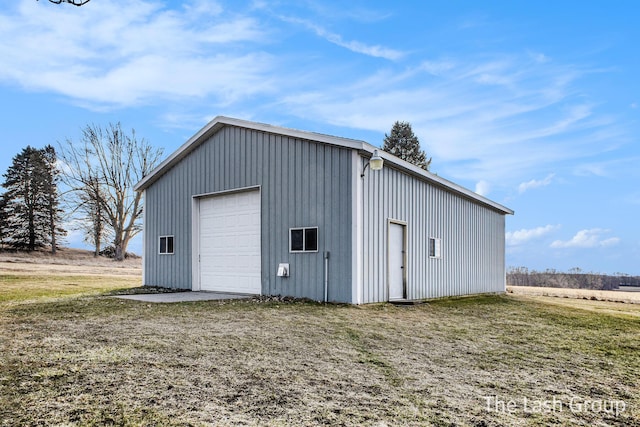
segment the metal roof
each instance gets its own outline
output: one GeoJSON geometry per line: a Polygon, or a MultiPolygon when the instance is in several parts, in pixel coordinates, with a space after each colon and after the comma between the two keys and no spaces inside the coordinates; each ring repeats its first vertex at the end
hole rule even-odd
{"type": "Polygon", "coordinates": [[[364,141],[299,130],[222,116],[217,116],[195,134],[138,183],[133,188],[137,191],[142,191],[149,187],[165,173],[177,164],[193,150],[212,136],[225,126],[233,126],[327,144],[353,149],[363,153],[372,154],[375,149],[379,150],[380,155],[385,161],[385,167],[392,166],[403,170],[417,177],[432,183],[497,210],[505,214],[513,214],[514,211],[472,191],[392,155],[364,141]]]}

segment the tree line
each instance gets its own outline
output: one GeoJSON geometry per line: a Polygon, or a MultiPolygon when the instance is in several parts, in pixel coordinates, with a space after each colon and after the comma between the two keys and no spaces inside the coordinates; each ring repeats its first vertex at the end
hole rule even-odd
{"type": "Polygon", "coordinates": [[[611,275],[589,272],[585,272],[578,268],[574,268],[566,272],[561,272],[554,269],[548,269],[544,271],[529,270],[527,267],[510,267],[507,272],[507,285],[516,286],[526,286],[547,287],[604,290],[611,290],[618,289],[622,286],[627,286],[640,287],[640,276],[632,276],[622,273],[618,273],[611,275]]]}
{"type": "Polygon", "coordinates": [[[77,143],[70,139],[59,145],[59,152],[50,145],[40,149],[28,146],[15,156],[5,174],[2,186],[6,191],[0,196],[0,245],[5,248],[31,251],[46,247],[55,253],[67,232],[61,224],[70,224],[82,233],[86,242],[94,247],[94,254],[98,256],[106,243],[112,250],[113,257],[117,260],[124,260],[130,240],[141,231],[142,200],[141,195],[133,190],[134,185],[145,176],[158,164],[162,150],[153,148],[145,139],[138,139],[133,129],[129,134],[123,131],[119,122],[103,128],[95,125],[88,125],[82,131],[81,138],[77,143]]]}

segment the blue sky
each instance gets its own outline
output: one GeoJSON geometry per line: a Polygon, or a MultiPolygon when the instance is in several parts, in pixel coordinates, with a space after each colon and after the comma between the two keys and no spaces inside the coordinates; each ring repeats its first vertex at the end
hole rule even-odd
{"type": "MultiPolygon", "coordinates": [[[[15,154],[28,144],[38,147],[79,138],[82,126],[119,121],[169,154],[217,114],[358,139],[379,145],[395,120],[410,121],[428,155],[433,157],[432,171],[516,210],[516,215],[507,217],[507,266],[565,270],[576,267],[590,272],[640,274],[640,174],[639,119],[640,107],[639,3],[632,1],[509,2],[505,1],[226,1],[94,0],[82,7],[31,0],[5,1],[0,12],[0,96],[3,114],[0,119],[0,171],[5,172],[15,154]]],[[[75,247],[81,239],[74,232],[66,240],[75,247]]],[[[139,238],[130,249],[140,251],[139,238]]]]}

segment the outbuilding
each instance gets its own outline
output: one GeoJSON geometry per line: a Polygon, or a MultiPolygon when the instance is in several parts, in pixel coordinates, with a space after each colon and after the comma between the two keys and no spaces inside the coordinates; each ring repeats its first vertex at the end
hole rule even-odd
{"type": "Polygon", "coordinates": [[[366,142],[219,116],[210,122],[136,185],[136,190],[144,192],[143,285],[194,290],[301,297],[317,300],[359,304],[398,300],[415,300],[457,295],[505,292],[505,216],[514,212],[508,208],[380,150],[366,142]]]}

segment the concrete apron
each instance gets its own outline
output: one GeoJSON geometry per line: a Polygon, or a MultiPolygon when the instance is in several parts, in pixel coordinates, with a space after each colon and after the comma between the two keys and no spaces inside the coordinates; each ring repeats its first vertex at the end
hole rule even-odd
{"type": "Polygon", "coordinates": [[[150,294],[117,295],[113,297],[124,299],[156,303],[171,303],[197,301],[219,300],[238,299],[245,299],[253,297],[253,295],[243,294],[239,294],[212,292],[196,292],[189,291],[185,292],[174,292],[150,294]]]}

